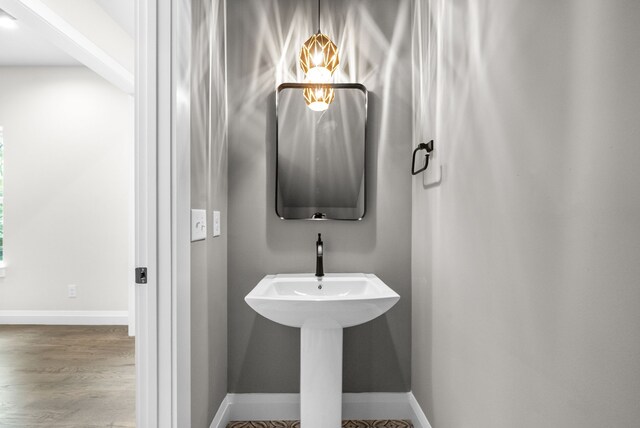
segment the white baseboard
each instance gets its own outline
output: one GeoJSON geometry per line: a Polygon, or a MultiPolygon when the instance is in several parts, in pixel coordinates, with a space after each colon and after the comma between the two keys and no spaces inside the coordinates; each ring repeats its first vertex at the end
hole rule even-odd
{"type": "Polygon", "coordinates": [[[409,400],[409,404],[411,408],[413,416],[412,419],[415,427],[428,428],[432,428],[426,416],[418,402],[412,392],[409,392],[408,395],[409,400]]]}
{"type": "Polygon", "coordinates": [[[232,420],[231,416],[231,412],[229,400],[229,393],[224,399],[215,415],[213,420],[209,428],[226,428],[227,424],[232,420]]]}
{"type": "Polygon", "coordinates": [[[128,311],[16,311],[6,310],[0,312],[0,324],[42,325],[128,325],[128,311]]]}
{"type": "MultiPolygon", "coordinates": [[[[230,421],[238,420],[243,421],[272,420],[296,420],[300,418],[300,399],[299,394],[227,394],[219,408],[209,428],[225,428],[230,421]]],[[[432,428],[425,415],[412,393],[343,393],[343,419],[412,419],[415,428],[432,428]]]]}

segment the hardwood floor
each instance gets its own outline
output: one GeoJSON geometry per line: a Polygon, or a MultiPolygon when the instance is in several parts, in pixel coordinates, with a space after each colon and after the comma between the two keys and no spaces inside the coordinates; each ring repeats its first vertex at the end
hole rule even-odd
{"type": "MultiPolygon", "coordinates": [[[[411,421],[407,420],[344,420],[342,423],[342,428],[412,428],[413,426],[411,421]]],[[[228,424],[226,428],[300,428],[300,421],[261,421],[245,422],[235,421],[228,424]]]]}
{"type": "Polygon", "coordinates": [[[134,339],[127,336],[127,326],[14,326],[0,325],[0,428],[56,428],[135,427],[135,386],[134,339]]]}

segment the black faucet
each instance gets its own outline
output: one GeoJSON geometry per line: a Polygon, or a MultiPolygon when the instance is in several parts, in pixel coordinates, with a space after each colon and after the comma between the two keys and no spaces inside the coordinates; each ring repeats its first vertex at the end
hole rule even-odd
{"type": "Polygon", "coordinates": [[[319,232],[318,235],[318,239],[316,243],[316,277],[323,277],[324,275],[323,264],[323,242],[321,238],[321,234],[319,232]]]}

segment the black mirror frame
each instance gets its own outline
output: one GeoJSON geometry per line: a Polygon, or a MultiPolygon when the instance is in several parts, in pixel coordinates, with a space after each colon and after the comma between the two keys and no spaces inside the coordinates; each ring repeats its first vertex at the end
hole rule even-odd
{"type": "Polygon", "coordinates": [[[275,167],[275,204],[274,204],[276,215],[282,220],[302,220],[306,221],[310,220],[319,221],[331,220],[344,221],[359,221],[363,219],[367,211],[367,181],[366,177],[367,167],[367,140],[368,118],[368,91],[364,85],[357,83],[336,83],[322,84],[300,83],[284,83],[279,85],[276,92],[275,109],[276,124],[275,125],[276,138],[275,167]],[[302,89],[310,87],[317,87],[317,86],[334,88],[335,89],[356,89],[360,90],[364,93],[365,101],[364,134],[364,165],[363,169],[364,181],[363,191],[364,205],[362,214],[359,218],[343,219],[330,218],[325,216],[317,217],[315,214],[308,218],[287,218],[282,216],[278,211],[278,150],[279,138],[278,101],[280,92],[285,89],[302,89]]]}

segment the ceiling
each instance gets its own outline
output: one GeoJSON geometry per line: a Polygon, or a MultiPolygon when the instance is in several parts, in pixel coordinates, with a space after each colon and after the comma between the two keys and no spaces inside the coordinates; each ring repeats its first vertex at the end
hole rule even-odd
{"type": "Polygon", "coordinates": [[[0,27],[0,66],[38,66],[49,65],[53,66],[70,65],[80,65],[77,61],[40,36],[40,35],[23,25],[18,21],[18,25],[14,28],[9,29],[0,27]]]}
{"type": "Polygon", "coordinates": [[[136,0],[94,0],[98,5],[110,15],[112,19],[122,27],[129,35],[133,40],[135,37],[135,4],[136,0]]]}
{"type": "MultiPolygon", "coordinates": [[[[17,21],[17,27],[12,29],[0,28],[0,66],[56,66],[79,65],[81,64],[70,56],[42,37],[36,32],[17,21]]],[[[135,0],[94,0],[101,8],[133,38],[135,33],[135,0]]]]}

